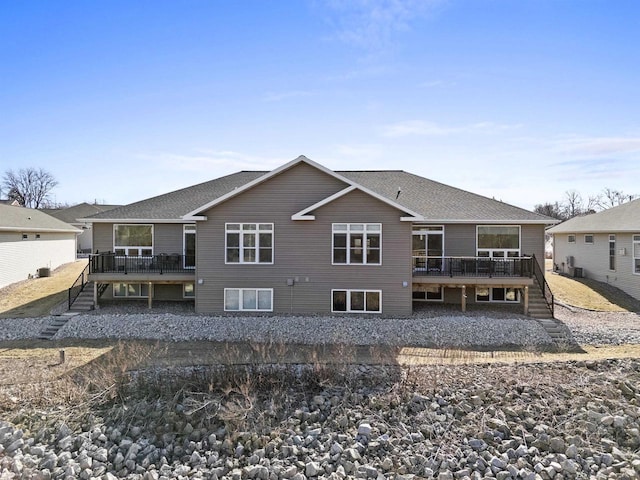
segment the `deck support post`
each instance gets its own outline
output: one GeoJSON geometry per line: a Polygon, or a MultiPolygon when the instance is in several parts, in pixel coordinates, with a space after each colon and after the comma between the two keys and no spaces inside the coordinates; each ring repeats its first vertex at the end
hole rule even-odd
{"type": "Polygon", "coordinates": [[[529,287],[527,286],[525,286],[523,290],[524,290],[524,314],[527,315],[528,315],[529,311],[529,287]]]}
{"type": "Polygon", "coordinates": [[[152,282],[148,282],[148,308],[151,309],[152,309],[153,296],[153,286],[152,282]]]}
{"type": "Polygon", "coordinates": [[[98,309],[98,284],[95,280],[93,283],[93,297],[94,309],[98,309]]]}
{"type": "Polygon", "coordinates": [[[466,290],[466,285],[462,285],[461,290],[461,304],[462,312],[466,312],[466,297],[467,299],[466,290]]]}

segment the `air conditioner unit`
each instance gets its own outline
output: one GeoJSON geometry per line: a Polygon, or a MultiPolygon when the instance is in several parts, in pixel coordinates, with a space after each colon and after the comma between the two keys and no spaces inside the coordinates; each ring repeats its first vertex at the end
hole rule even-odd
{"type": "Polygon", "coordinates": [[[618,251],[618,255],[623,256],[625,256],[627,252],[626,253],[626,248],[620,248],[618,251]]]}
{"type": "Polygon", "coordinates": [[[571,267],[575,266],[574,265],[574,257],[572,256],[567,256],[566,259],[566,264],[571,267]]]}

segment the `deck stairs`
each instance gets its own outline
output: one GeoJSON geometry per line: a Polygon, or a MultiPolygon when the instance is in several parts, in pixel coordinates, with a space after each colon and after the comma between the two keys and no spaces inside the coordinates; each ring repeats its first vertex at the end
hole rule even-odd
{"type": "Polygon", "coordinates": [[[70,312],[76,312],[80,313],[87,312],[95,308],[94,299],[94,282],[89,281],[85,284],[83,289],[77,297],[73,302],[69,309],[70,312]]]}

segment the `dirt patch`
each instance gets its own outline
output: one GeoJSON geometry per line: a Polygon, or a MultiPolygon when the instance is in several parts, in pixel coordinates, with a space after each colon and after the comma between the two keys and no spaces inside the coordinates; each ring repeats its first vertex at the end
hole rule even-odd
{"type": "Polygon", "coordinates": [[[87,264],[87,260],[79,260],[61,266],[51,272],[51,277],[34,278],[12,284],[0,289],[0,318],[22,318],[46,316],[56,306],[67,299],[68,289],[78,277],[87,264]]]}

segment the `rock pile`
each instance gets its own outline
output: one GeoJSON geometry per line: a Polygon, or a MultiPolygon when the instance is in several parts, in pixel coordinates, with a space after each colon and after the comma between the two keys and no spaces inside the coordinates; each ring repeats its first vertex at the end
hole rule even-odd
{"type": "MultiPolygon", "coordinates": [[[[431,366],[413,369],[357,367],[339,382],[289,382],[276,371],[258,388],[217,389],[211,382],[209,390],[184,394],[193,376],[184,381],[180,395],[172,390],[164,395],[141,396],[139,385],[136,393],[73,424],[59,424],[43,413],[23,411],[16,417],[31,428],[0,422],[0,478],[62,479],[69,478],[112,480],[119,478],[148,480],[201,478],[230,480],[381,479],[527,479],[534,480],[586,478],[636,479],[640,477],[640,360],[611,360],[599,362],[575,362],[566,364],[431,366]],[[264,389],[265,384],[279,384],[281,389],[264,389]]],[[[309,372],[298,371],[299,378],[309,377],[309,372]]]]}

